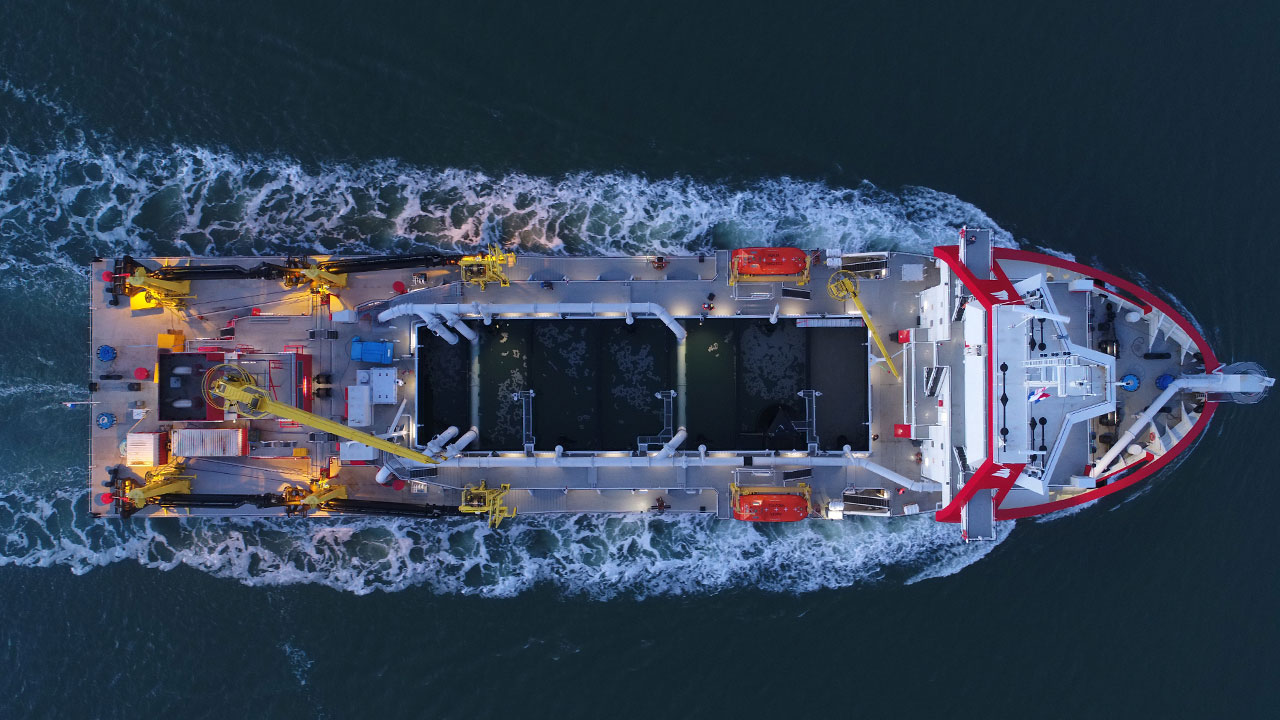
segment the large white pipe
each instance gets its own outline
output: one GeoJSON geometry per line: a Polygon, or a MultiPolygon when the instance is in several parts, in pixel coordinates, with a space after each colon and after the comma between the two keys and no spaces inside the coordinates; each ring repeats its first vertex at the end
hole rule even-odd
{"type": "Polygon", "coordinates": [[[458,340],[457,335],[443,325],[440,317],[432,314],[422,314],[421,316],[426,326],[438,337],[444,340],[451,345],[457,344],[458,340]]]}
{"type": "Polygon", "coordinates": [[[392,475],[392,469],[387,464],[380,467],[375,476],[375,481],[381,485],[386,485],[391,481],[392,475]]]}
{"type": "Polygon", "coordinates": [[[1069,324],[1071,320],[1070,316],[1063,315],[1021,305],[1011,305],[1007,306],[1012,312],[1034,318],[1038,318],[1060,322],[1064,324],[1069,324]]]}
{"type": "Polygon", "coordinates": [[[478,341],[479,337],[477,333],[468,326],[457,316],[446,316],[449,327],[455,330],[458,334],[463,336],[473,343],[478,341]]]}
{"type": "Polygon", "coordinates": [[[1195,392],[1218,393],[1257,393],[1272,385],[1273,380],[1249,373],[1236,373],[1230,374],[1213,373],[1201,375],[1184,376],[1172,382],[1117,440],[1110,449],[1095,465],[1089,477],[1097,478],[1109,470],[1116,458],[1128,447],[1130,442],[1150,424],[1154,422],[1155,417],[1165,405],[1178,392],[1184,390],[1195,392]]]}
{"type": "Polygon", "coordinates": [[[657,458],[667,458],[673,456],[677,448],[684,442],[687,437],[687,432],[685,428],[681,427],[676,432],[671,439],[666,443],[662,447],[655,456],[657,458]]]}
{"type": "Polygon", "coordinates": [[[436,456],[440,454],[445,444],[457,435],[460,430],[455,426],[450,426],[429,441],[425,449],[426,455],[436,456]]]}
{"type": "MultiPolygon", "coordinates": [[[[484,468],[525,467],[531,468],[562,467],[588,468],[593,467],[743,467],[743,458],[739,456],[715,456],[687,455],[663,457],[657,453],[643,456],[533,456],[469,456],[452,458],[446,462],[462,467],[484,468]]],[[[752,467],[855,467],[863,469],[910,490],[921,492],[936,492],[942,488],[939,484],[928,481],[913,481],[867,459],[854,457],[848,452],[841,456],[752,456],[752,467]]]]}
{"type": "Polygon", "coordinates": [[[444,449],[443,454],[446,457],[451,457],[460,452],[478,437],[478,429],[473,426],[465,433],[454,442],[444,449]]]}
{"type": "Polygon", "coordinates": [[[488,325],[494,315],[509,315],[532,316],[543,314],[597,315],[607,313],[616,313],[625,318],[628,314],[635,315],[652,315],[662,321],[682,343],[688,333],[662,305],[655,303],[529,303],[507,304],[423,304],[401,303],[387,308],[377,315],[380,323],[407,315],[418,315],[431,327],[430,316],[457,317],[469,315],[480,317],[488,325]]]}
{"type": "Polygon", "coordinates": [[[868,471],[905,488],[912,491],[921,492],[937,492],[941,490],[941,484],[930,481],[913,481],[880,465],[862,458],[850,458],[847,463],[852,467],[857,467],[868,471]]]}

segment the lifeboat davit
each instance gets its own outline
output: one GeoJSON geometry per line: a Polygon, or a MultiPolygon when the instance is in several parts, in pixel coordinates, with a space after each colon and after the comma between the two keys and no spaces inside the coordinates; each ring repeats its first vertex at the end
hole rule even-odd
{"type": "Polygon", "coordinates": [[[733,517],[738,520],[757,522],[794,522],[806,519],[810,513],[809,501],[804,495],[794,494],[778,494],[754,493],[741,495],[737,498],[733,508],[733,517]]]}

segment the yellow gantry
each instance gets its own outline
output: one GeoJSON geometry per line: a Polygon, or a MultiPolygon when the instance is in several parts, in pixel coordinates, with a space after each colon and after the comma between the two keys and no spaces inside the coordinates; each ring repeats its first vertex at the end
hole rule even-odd
{"type": "Polygon", "coordinates": [[[152,498],[169,494],[189,494],[194,476],[186,474],[186,467],[180,460],[176,460],[144,475],[145,485],[131,489],[125,495],[135,507],[140,509],[152,498]]]}
{"type": "Polygon", "coordinates": [[[190,293],[190,280],[165,280],[151,277],[144,268],[138,267],[133,274],[126,277],[125,284],[130,291],[130,307],[135,310],[152,308],[161,306],[178,310],[185,307],[187,301],[196,297],[190,293]]]}
{"type": "MultiPolygon", "coordinates": [[[[331,293],[334,288],[345,288],[347,283],[346,274],[330,272],[322,269],[319,265],[313,264],[306,268],[294,271],[296,275],[291,276],[296,284],[301,284],[303,279],[310,282],[312,290],[323,293],[331,293]]],[[[287,280],[286,285],[290,284],[287,280]]]]}
{"type": "Polygon", "coordinates": [[[466,282],[478,285],[482,291],[488,283],[497,282],[502,287],[509,287],[510,281],[503,267],[513,267],[516,262],[515,254],[506,251],[499,246],[495,244],[489,247],[487,252],[472,256],[463,256],[458,262],[461,269],[462,279],[466,282]]]}
{"type": "Polygon", "coordinates": [[[858,283],[858,276],[851,271],[841,269],[832,274],[827,285],[828,294],[834,299],[840,301],[852,300],[862,317],[870,333],[886,362],[890,371],[896,379],[900,379],[899,373],[880,335],[877,331],[870,315],[859,298],[858,283]]]}
{"type": "Polygon", "coordinates": [[[481,481],[478,487],[467,485],[462,493],[462,504],[458,507],[461,512],[469,514],[487,514],[489,526],[495,528],[499,526],[503,519],[515,517],[517,511],[515,507],[505,505],[503,501],[510,488],[510,484],[503,484],[497,488],[487,488],[485,482],[481,481]]]}

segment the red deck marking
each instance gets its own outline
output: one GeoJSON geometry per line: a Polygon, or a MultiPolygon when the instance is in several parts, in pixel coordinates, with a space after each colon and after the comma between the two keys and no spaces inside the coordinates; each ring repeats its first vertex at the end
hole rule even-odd
{"type": "MultiPolygon", "coordinates": [[[[1191,323],[1169,305],[1146,290],[1126,280],[1072,261],[1029,251],[1003,248],[992,248],[993,266],[999,276],[1006,277],[999,265],[1000,260],[1022,261],[1075,272],[1089,278],[1105,282],[1129,295],[1141,306],[1160,310],[1184,331],[1204,358],[1205,372],[1211,372],[1221,365],[1209,345],[1191,323]]],[[[1024,518],[1056,511],[1096,500],[1133,485],[1156,473],[1189,447],[1205,428],[1217,406],[1216,402],[1207,402],[1202,413],[1187,435],[1162,455],[1116,481],[1072,497],[1043,504],[1006,509],[999,507],[1008,489],[996,497],[995,519],[1000,520],[1024,518]]],[[[977,279],[958,260],[958,246],[935,247],[935,255],[945,261],[969,287],[969,278],[977,279]]],[[[989,442],[994,446],[994,423],[989,423],[991,434],[989,442]]],[[[989,377],[989,395],[992,394],[993,378],[989,377]]],[[[936,516],[945,521],[941,513],[950,510],[950,505],[936,516]]],[[[988,343],[992,340],[989,326],[988,343]]]]}
{"type": "Polygon", "coordinates": [[[986,489],[997,490],[993,503],[998,509],[999,504],[1012,488],[1026,464],[997,464],[988,457],[948,506],[936,513],[935,519],[941,522],[959,522],[961,518],[961,509],[979,490],[986,489]]]}

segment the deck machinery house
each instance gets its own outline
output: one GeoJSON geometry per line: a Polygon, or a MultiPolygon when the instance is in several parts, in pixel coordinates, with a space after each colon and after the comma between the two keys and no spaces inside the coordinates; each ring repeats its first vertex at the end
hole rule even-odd
{"type": "Polygon", "coordinates": [[[486,515],[494,525],[514,513],[704,513],[751,522],[932,513],[971,540],[993,537],[995,520],[1043,513],[1100,497],[1154,472],[1193,440],[1221,400],[1255,401],[1272,383],[1255,365],[1223,368],[1190,323],[1140,287],[1058,258],[992,247],[988,230],[964,230],[958,245],[937,247],[933,255],[751,248],[678,257],[515,256],[498,248],[476,255],[375,258],[105,259],[94,262],[92,289],[92,510],[99,515],[486,515]]]}

